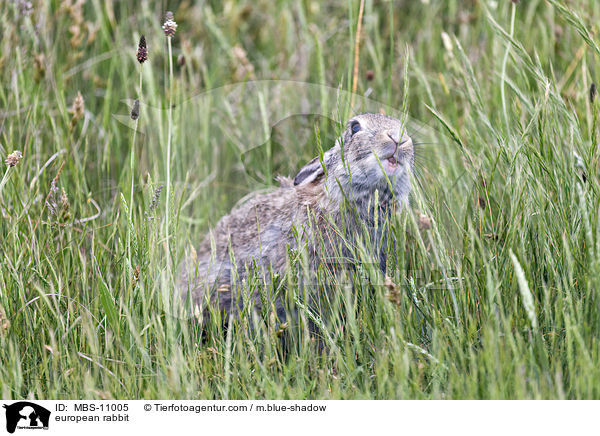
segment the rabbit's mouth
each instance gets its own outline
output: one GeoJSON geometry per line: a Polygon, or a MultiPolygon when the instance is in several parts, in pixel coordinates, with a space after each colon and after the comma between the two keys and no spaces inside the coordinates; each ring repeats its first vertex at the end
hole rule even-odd
{"type": "Polygon", "coordinates": [[[399,164],[395,157],[396,156],[392,156],[387,159],[388,166],[393,170],[397,169],[399,166],[399,164]]]}
{"type": "Polygon", "coordinates": [[[385,159],[386,170],[393,173],[401,167],[404,160],[404,155],[401,150],[399,152],[397,145],[396,148],[392,154],[385,159]]]}
{"type": "Polygon", "coordinates": [[[409,139],[395,145],[394,152],[390,156],[386,158],[386,163],[389,171],[395,172],[398,169],[403,166],[403,164],[409,156],[410,151],[412,148],[412,141],[409,139]]]}

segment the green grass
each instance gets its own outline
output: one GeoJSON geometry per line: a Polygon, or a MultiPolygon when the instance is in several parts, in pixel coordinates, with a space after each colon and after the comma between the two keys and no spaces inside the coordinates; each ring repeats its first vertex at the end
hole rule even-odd
{"type": "MultiPolygon", "coordinates": [[[[0,191],[0,390],[2,398],[312,398],[445,399],[600,398],[600,154],[598,146],[599,100],[590,101],[589,90],[598,75],[600,3],[591,0],[499,2],[430,1],[366,2],[361,42],[357,100],[372,110],[407,107],[410,118],[426,125],[411,135],[421,144],[417,164],[417,188],[410,208],[389,222],[400,248],[384,279],[364,247],[355,254],[361,263],[357,273],[338,283],[329,314],[320,320],[327,345],[321,353],[307,328],[308,309],[292,276],[282,278],[288,303],[299,311],[298,322],[288,328],[289,351],[282,351],[278,321],[267,311],[235,320],[226,331],[214,321],[203,338],[192,320],[176,318],[171,297],[177,268],[190,244],[199,244],[205,232],[244,195],[273,183],[273,174],[292,174],[317,153],[319,141],[301,117],[273,118],[288,107],[308,107],[312,113],[343,118],[352,111],[343,91],[351,90],[358,2],[230,2],[168,3],[180,27],[172,41],[173,77],[170,81],[168,46],[160,27],[166,2],[147,2],[137,11],[132,2],[87,1],[80,13],[58,1],[40,0],[26,16],[12,0],[0,4],[0,155],[22,150],[24,159],[7,173],[0,191]],[[304,82],[278,99],[278,85],[243,85],[248,79],[304,82]],[[149,59],[142,68],[142,96],[135,50],[141,33],[148,39],[149,59]],[[140,131],[134,139],[127,101],[141,99],[140,131]],[[79,90],[85,101],[85,116],[76,120],[69,110],[79,90]],[[421,212],[432,220],[430,230],[418,225],[421,212]],[[170,99],[174,104],[171,129],[167,110],[170,99]],[[152,196],[163,185],[157,206],[152,196]],[[245,59],[234,46],[245,48],[245,59]]],[[[324,127],[321,147],[330,148],[334,135],[324,127]]],[[[264,292],[256,280],[246,286],[264,292]]]]}

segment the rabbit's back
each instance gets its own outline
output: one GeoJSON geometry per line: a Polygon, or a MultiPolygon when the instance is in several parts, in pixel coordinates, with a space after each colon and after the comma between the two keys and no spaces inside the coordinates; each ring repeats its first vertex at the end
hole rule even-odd
{"type": "MultiPolygon", "coordinates": [[[[231,284],[234,272],[238,279],[244,278],[248,266],[255,262],[264,271],[270,269],[275,272],[280,272],[285,268],[287,246],[298,246],[292,231],[293,227],[301,229],[307,221],[308,211],[318,206],[319,195],[310,187],[296,187],[283,183],[281,187],[269,192],[253,193],[239,202],[228,215],[223,216],[206,236],[192,257],[184,264],[181,279],[184,299],[190,293],[194,304],[201,304],[206,292],[212,292],[211,300],[228,298],[224,290],[217,292],[218,288],[231,284]],[[232,266],[232,254],[236,267],[232,266]]],[[[224,301],[219,301],[219,305],[223,305],[224,301]]]]}

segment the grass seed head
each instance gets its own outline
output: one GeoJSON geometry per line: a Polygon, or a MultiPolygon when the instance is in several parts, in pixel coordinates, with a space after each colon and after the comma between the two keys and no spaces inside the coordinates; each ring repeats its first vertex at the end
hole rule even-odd
{"type": "Polygon", "coordinates": [[[71,111],[76,117],[81,118],[83,117],[85,107],[84,104],[84,100],[79,90],[73,103],[71,111]]]}
{"type": "Polygon", "coordinates": [[[386,275],[385,278],[384,285],[387,290],[386,296],[388,300],[397,306],[401,306],[402,302],[402,291],[401,286],[393,282],[392,278],[386,275]]]}
{"type": "Polygon", "coordinates": [[[70,130],[73,130],[79,121],[83,118],[85,110],[85,102],[82,96],[80,91],[78,91],[76,98],[75,98],[71,107],[68,112],[72,114],[72,117],[70,125],[70,130]]]}
{"type": "Polygon", "coordinates": [[[177,27],[178,27],[176,22],[175,22],[173,13],[171,11],[167,11],[165,15],[165,21],[162,27],[163,30],[166,36],[170,38],[174,36],[176,32],[177,27]]]}
{"type": "Polygon", "coordinates": [[[65,188],[59,188],[57,185],[57,179],[55,178],[51,182],[49,195],[45,204],[51,215],[55,217],[58,224],[63,224],[67,222],[71,219],[70,205],[65,188]]]}
{"type": "Polygon", "coordinates": [[[140,279],[140,273],[139,266],[136,266],[136,267],[133,272],[132,285],[132,289],[135,289],[140,279]]]}
{"type": "Polygon", "coordinates": [[[29,16],[31,15],[33,11],[33,7],[32,2],[24,0],[17,0],[16,3],[19,10],[19,13],[23,16],[29,16]]]}
{"type": "Polygon", "coordinates": [[[237,44],[231,49],[232,58],[234,62],[234,72],[233,74],[236,81],[242,81],[247,79],[254,80],[255,78],[254,69],[254,65],[248,60],[247,53],[241,45],[237,44]]]}
{"type": "Polygon", "coordinates": [[[38,53],[40,54],[35,54],[33,59],[34,65],[34,79],[37,84],[41,79],[45,77],[46,71],[46,61],[44,53],[38,53]]]}
{"type": "Polygon", "coordinates": [[[159,204],[160,200],[160,195],[163,188],[163,185],[159,185],[155,190],[153,194],[152,201],[150,206],[150,210],[153,210],[157,208],[159,204]]]}
{"type": "Polygon", "coordinates": [[[22,153],[20,151],[16,150],[7,156],[7,157],[5,161],[6,165],[10,167],[15,167],[20,161],[22,157],[22,153]]]}
{"type": "Polygon", "coordinates": [[[140,108],[139,101],[140,100],[136,99],[133,104],[131,112],[131,119],[136,120],[139,118],[139,114],[140,108]]]}
{"type": "Polygon", "coordinates": [[[3,336],[10,326],[10,322],[3,307],[1,305],[0,308],[0,336],[3,336]]]}
{"type": "Polygon", "coordinates": [[[432,223],[430,217],[422,213],[421,213],[419,217],[418,223],[418,227],[421,231],[428,230],[432,228],[432,223]]]}
{"type": "Polygon", "coordinates": [[[146,40],[144,35],[141,35],[138,45],[137,54],[137,59],[140,64],[143,64],[148,58],[148,54],[146,40]]]}

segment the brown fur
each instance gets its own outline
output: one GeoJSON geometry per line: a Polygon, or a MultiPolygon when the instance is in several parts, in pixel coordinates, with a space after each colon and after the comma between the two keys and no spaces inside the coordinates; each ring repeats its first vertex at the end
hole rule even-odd
{"type": "MultiPolygon", "coordinates": [[[[316,158],[301,169],[295,179],[279,178],[281,186],[269,192],[254,192],[238,203],[228,215],[224,216],[208,234],[197,250],[195,258],[188,258],[182,269],[181,280],[182,297],[186,298],[189,292],[194,306],[202,308],[208,299],[226,315],[235,307],[231,289],[234,274],[240,280],[246,277],[246,268],[254,262],[260,263],[263,271],[271,270],[278,273],[285,272],[287,247],[297,247],[299,242],[311,245],[311,238],[308,221],[315,219],[311,226],[316,226],[327,245],[333,246],[343,238],[352,238],[361,222],[373,221],[373,198],[375,190],[379,191],[379,218],[384,218],[393,205],[407,203],[413,162],[412,140],[403,132],[400,121],[378,114],[364,114],[351,119],[343,135],[344,153],[343,160],[339,143],[324,154],[321,160],[316,158]],[[328,223],[341,224],[343,204],[351,205],[357,212],[350,221],[344,219],[346,234],[338,235],[328,223]],[[390,182],[386,180],[381,168],[393,154],[402,167],[388,174],[390,182]],[[360,122],[361,130],[353,135],[352,124],[360,122]],[[230,264],[230,251],[234,255],[236,268],[230,264]],[[299,235],[299,241],[293,237],[293,228],[299,235]]],[[[308,248],[311,264],[315,266],[324,254],[314,246],[308,248]]],[[[259,295],[254,295],[255,307],[260,310],[261,302],[259,295]]]]}

